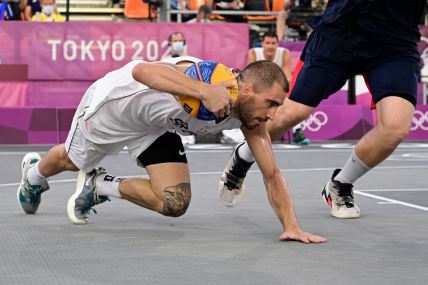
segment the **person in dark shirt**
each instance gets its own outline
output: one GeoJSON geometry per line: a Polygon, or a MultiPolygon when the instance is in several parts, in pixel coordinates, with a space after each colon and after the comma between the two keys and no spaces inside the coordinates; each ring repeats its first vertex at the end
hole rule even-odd
{"type": "MultiPolygon", "coordinates": [[[[360,212],[354,201],[352,188],[356,180],[389,156],[406,137],[410,129],[416,102],[417,83],[420,72],[420,56],[416,45],[420,38],[418,24],[425,10],[426,0],[330,0],[323,15],[310,20],[309,24],[313,30],[305,46],[292,79],[290,97],[278,111],[273,122],[267,122],[268,130],[272,139],[277,139],[286,131],[307,117],[321,101],[340,89],[349,78],[357,74],[363,74],[365,78],[377,110],[377,121],[375,127],[363,136],[356,145],[351,155],[341,170],[337,168],[322,191],[322,197],[331,208],[331,215],[338,218],[359,218],[360,212]]],[[[243,180],[254,159],[247,144],[243,143],[236,148],[227,165],[220,184],[220,192],[231,191],[236,194],[237,200],[241,199],[243,180]]]]}

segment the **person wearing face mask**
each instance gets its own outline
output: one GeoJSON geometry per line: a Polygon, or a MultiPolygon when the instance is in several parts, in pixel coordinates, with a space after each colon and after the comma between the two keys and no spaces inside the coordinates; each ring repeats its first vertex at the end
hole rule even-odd
{"type": "Polygon", "coordinates": [[[56,8],[55,1],[53,0],[41,0],[41,12],[37,12],[32,18],[32,21],[45,22],[64,22],[65,18],[58,13],[56,8]]]}
{"type": "Polygon", "coordinates": [[[186,56],[187,54],[186,41],[183,33],[179,32],[172,32],[168,37],[168,47],[169,51],[168,52],[164,58],[172,58],[182,56],[186,56]]]}

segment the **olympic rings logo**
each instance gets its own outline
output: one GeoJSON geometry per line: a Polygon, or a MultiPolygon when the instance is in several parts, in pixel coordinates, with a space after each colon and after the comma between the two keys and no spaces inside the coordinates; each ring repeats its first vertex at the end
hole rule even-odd
{"type": "Polygon", "coordinates": [[[428,112],[425,112],[425,113],[419,110],[414,111],[414,115],[412,121],[411,131],[414,131],[420,128],[422,130],[427,131],[428,129],[428,112]]]}
{"type": "Polygon", "coordinates": [[[316,132],[320,130],[322,126],[327,124],[328,120],[328,118],[327,114],[321,111],[316,111],[308,117],[309,118],[305,120],[301,123],[302,125],[302,130],[308,129],[309,130],[313,132],[316,132]]]}

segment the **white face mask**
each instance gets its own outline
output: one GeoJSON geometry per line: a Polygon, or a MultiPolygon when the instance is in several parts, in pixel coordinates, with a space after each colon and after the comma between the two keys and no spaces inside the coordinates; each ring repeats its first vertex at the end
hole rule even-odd
{"type": "Polygon", "coordinates": [[[49,16],[53,14],[54,10],[54,7],[51,5],[47,5],[42,7],[42,11],[45,15],[49,16]]]}
{"type": "Polygon", "coordinates": [[[179,52],[183,50],[184,48],[184,42],[180,41],[176,41],[178,42],[173,42],[172,45],[172,50],[173,50],[177,52],[179,52]]]}

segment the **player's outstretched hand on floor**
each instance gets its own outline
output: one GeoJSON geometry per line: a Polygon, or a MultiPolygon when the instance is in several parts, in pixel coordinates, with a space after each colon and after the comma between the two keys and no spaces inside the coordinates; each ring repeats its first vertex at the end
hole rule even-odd
{"type": "Polygon", "coordinates": [[[289,241],[291,240],[298,241],[302,242],[306,244],[313,243],[323,243],[327,241],[327,239],[323,237],[312,234],[304,231],[300,229],[289,229],[284,232],[279,238],[279,240],[284,241],[289,241]]]}

